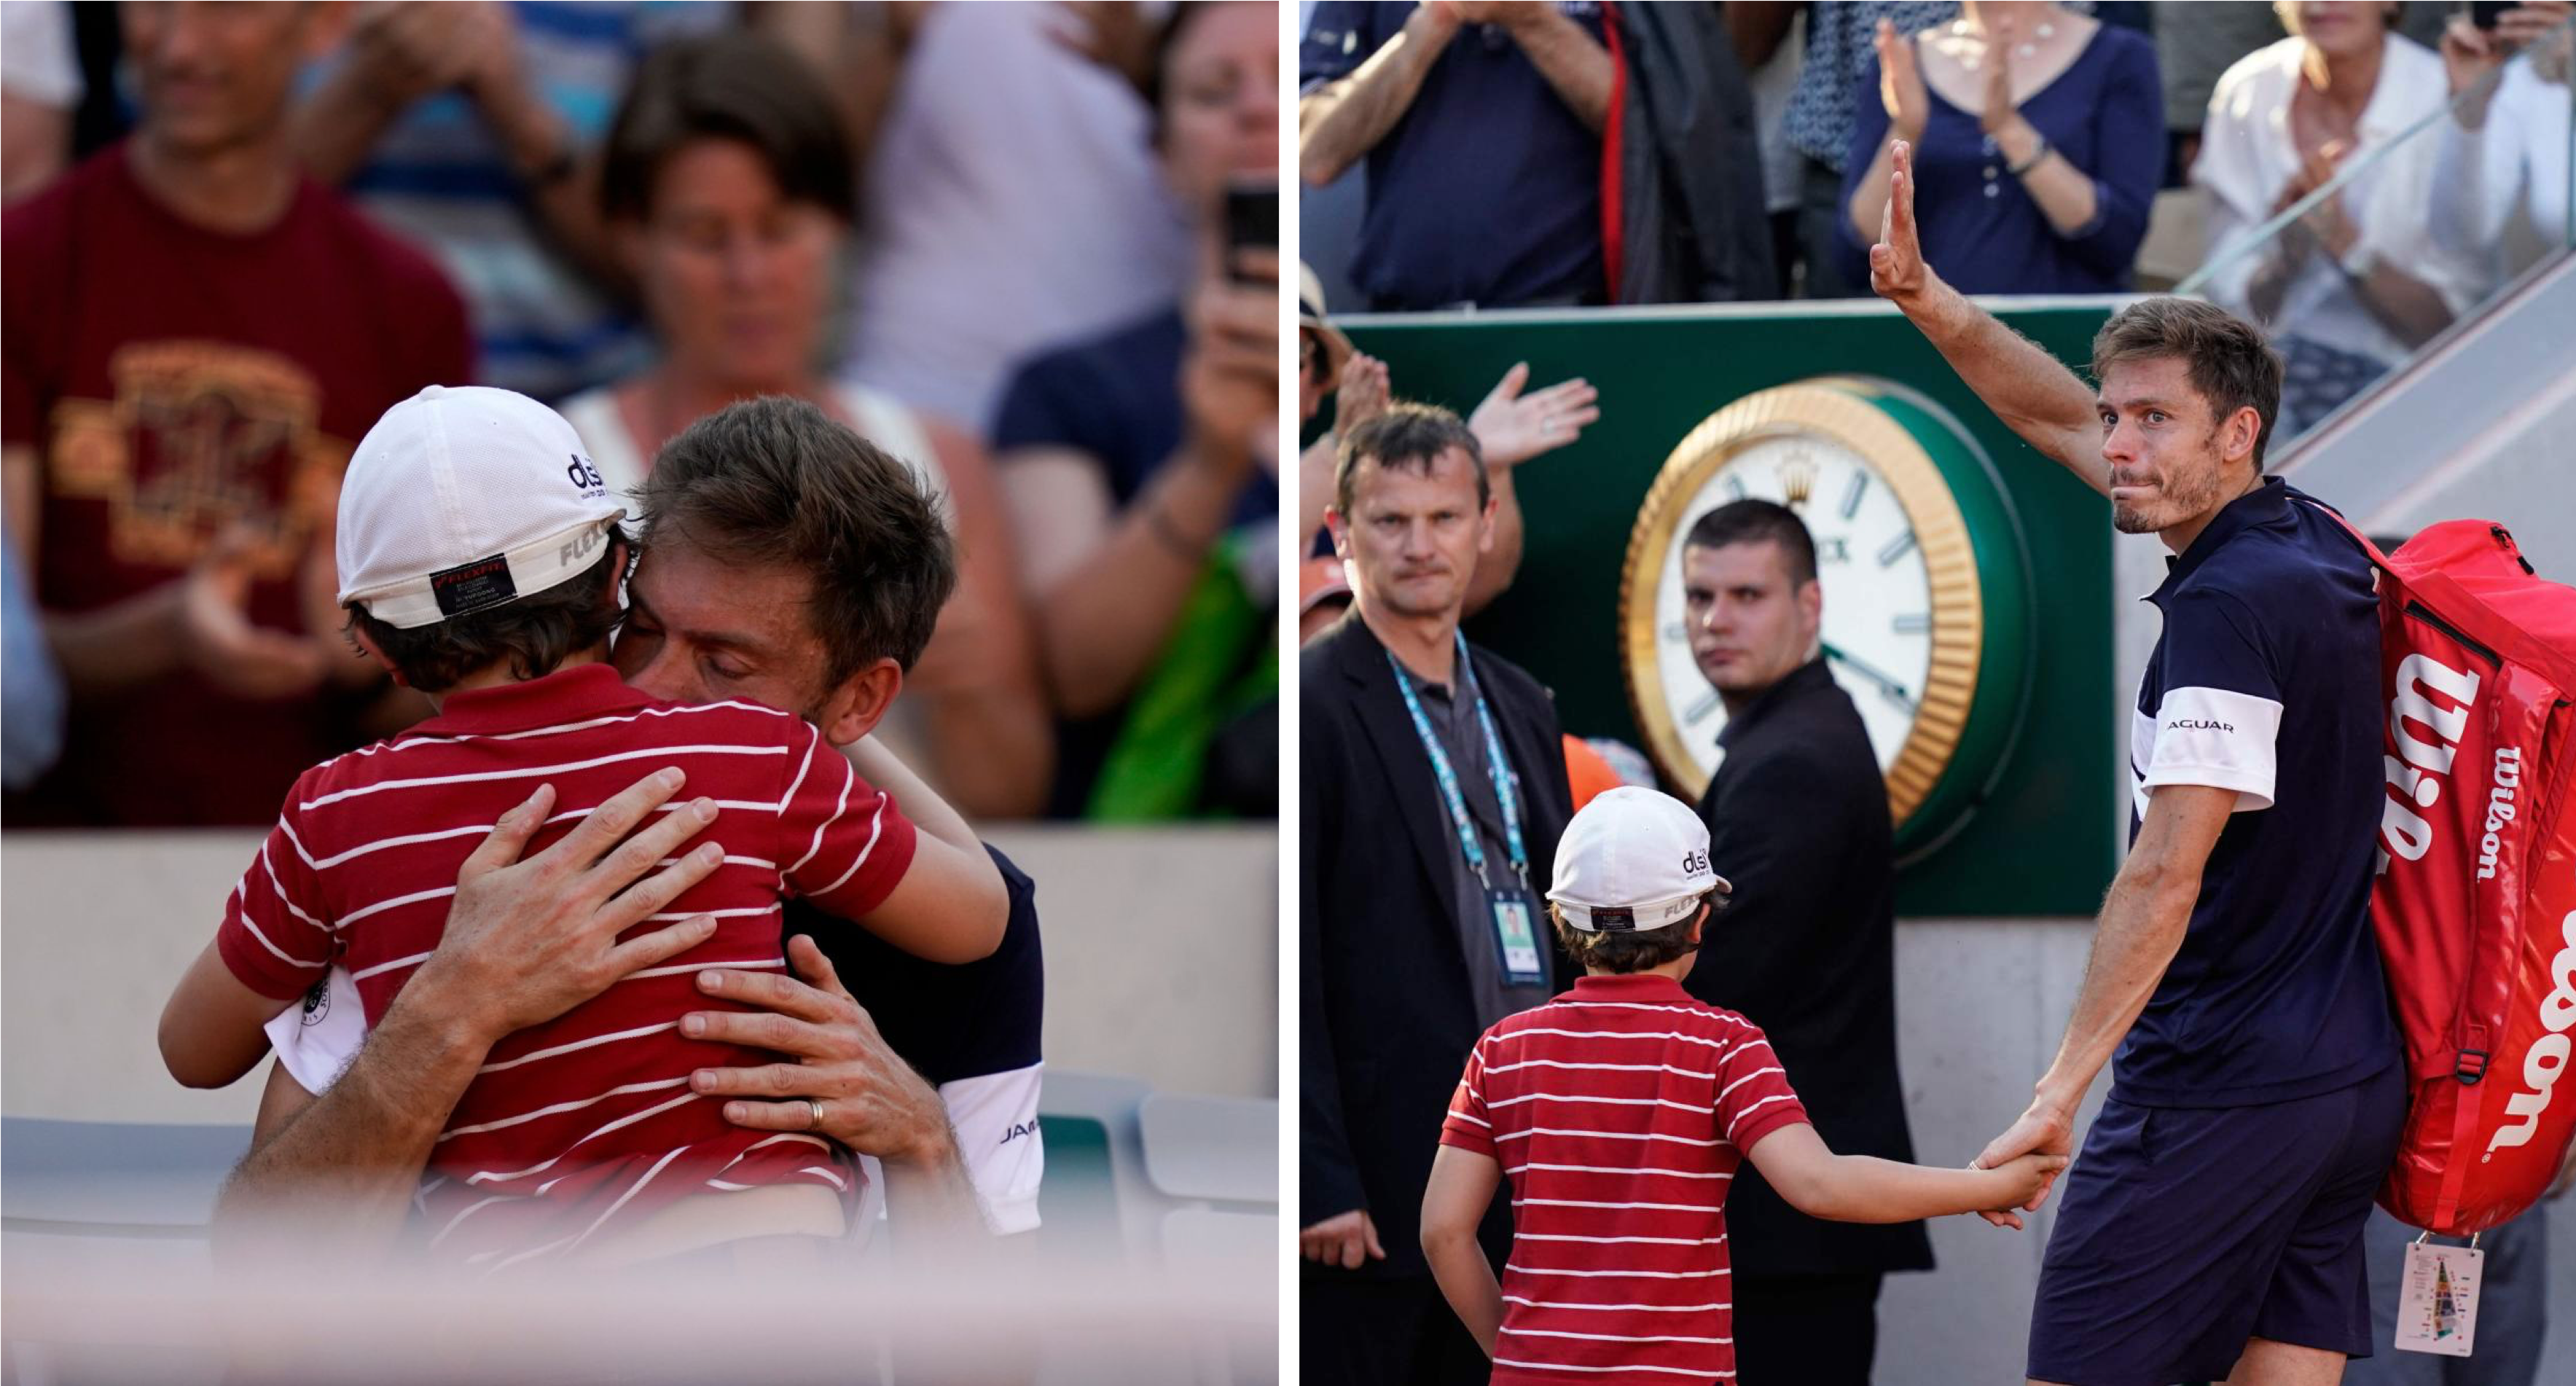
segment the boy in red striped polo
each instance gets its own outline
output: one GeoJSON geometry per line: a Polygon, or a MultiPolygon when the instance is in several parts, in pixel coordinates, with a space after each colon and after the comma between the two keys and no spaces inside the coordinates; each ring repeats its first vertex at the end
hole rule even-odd
{"type": "MultiPolygon", "coordinates": [[[[173,1074],[196,1087],[233,1082],[265,1053],[264,1023],[341,963],[373,1024],[438,942],[462,863],[507,810],[548,814],[538,848],[651,768],[682,776],[696,798],[666,810],[696,816],[712,872],[652,920],[712,919],[701,945],[495,1047],[437,1139],[417,1202],[435,1259],[491,1272],[566,1256],[662,1255],[741,1236],[837,1233],[856,1188],[853,1162],[818,1135],[756,1132],[723,1121],[720,1101],[690,1090],[693,1069],[770,1063],[772,1053],[683,1038],[680,1016],[715,1005],[691,984],[702,967],[781,968],[781,899],[792,892],[935,962],[968,962],[992,952],[1004,928],[1007,901],[990,859],[917,830],[801,717],[747,702],[659,704],[623,684],[605,659],[628,549],[613,502],[568,423],[535,401],[498,389],[432,387],[388,412],[355,450],[342,488],[337,559],[355,640],[438,707],[438,715],[404,734],[307,770],[229,903],[217,936],[165,1009],[160,1041],[173,1074]]],[[[878,472],[886,502],[854,537],[920,568],[930,605],[910,648],[882,652],[898,667],[915,658],[953,574],[945,529],[904,468],[850,435],[856,465],[878,472]]]]}
{"type": "Polygon", "coordinates": [[[1816,1135],[1761,1031],[1738,1015],[1700,1002],[1682,990],[1705,924],[1731,887],[1711,870],[1707,829],[1687,805],[1650,789],[1609,789],[1573,817],[1560,840],[1549,901],[1560,939],[1588,973],[1555,1001],[1497,1022],[1474,1047],[1445,1123],[1421,1218],[1423,1246],[1443,1293],[1493,1360],[1495,1383],[1707,1382],[1735,1377],[1724,1201],[1737,1165],[1748,1156],[1790,1203],[1814,1217],[1877,1223],[2034,1205],[2065,1157],[2025,1157],[1995,1170],[1941,1170],[1831,1152],[1816,1135]],[[1516,1236],[1499,1285],[1477,1241],[1477,1227],[1503,1179],[1509,1178],[1516,1236]]]}

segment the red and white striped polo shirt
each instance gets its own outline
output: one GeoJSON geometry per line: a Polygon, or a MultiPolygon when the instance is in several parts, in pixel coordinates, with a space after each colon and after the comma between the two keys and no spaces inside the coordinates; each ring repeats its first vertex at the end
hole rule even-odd
{"type": "Polygon", "coordinates": [[[1717,1380],[1733,1378],[1731,1288],[1723,1206],[1742,1151],[1776,1128],[1808,1119],[1760,1029],[1738,1015],[1697,1001],[1669,977],[1647,975],[1589,976],[1548,1004],[1503,1019],[1473,1049],[1441,1134],[1442,1143],[1497,1158],[1513,1192],[1516,1240],[1500,1283],[1507,1309],[1494,1356],[1494,1383],[1717,1380]]]}
{"type": "Polygon", "coordinates": [[[641,929],[708,913],[718,932],[668,965],[643,970],[555,1020],[504,1038],[472,1081],[434,1147],[417,1201],[438,1259],[491,1269],[574,1250],[615,1219],[622,1223],[688,1195],[784,1183],[822,1184],[849,1197],[856,1172],[844,1153],[814,1135],[750,1132],[723,1121],[720,1100],[688,1091],[694,1068],[774,1063],[773,1052],[681,1038],[676,1027],[684,1012],[723,1007],[694,988],[701,967],[782,968],[781,897],[795,893],[846,919],[878,906],[907,872],[916,829],[803,719],[744,701],[688,706],[657,702],[624,685],[609,666],[592,663],[530,681],[448,695],[439,716],[398,737],[316,766],[298,779],[279,821],[228,903],[218,947],[236,977],[263,995],[288,1001],[322,979],[336,957],[356,982],[370,1026],[440,939],[461,864],[505,812],[546,782],[557,789],[556,809],[528,852],[542,851],[604,800],[664,766],[681,767],[688,781],[671,806],[711,796],[722,811],[697,841],[722,844],[725,863],[641,929]]]}

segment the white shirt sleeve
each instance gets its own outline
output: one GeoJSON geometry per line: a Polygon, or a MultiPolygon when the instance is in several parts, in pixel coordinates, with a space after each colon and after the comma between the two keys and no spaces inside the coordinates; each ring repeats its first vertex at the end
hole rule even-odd
{"type": "Polygon", "coordinates": [[[1040,1225],[1038,1197],[1045,1164],[1039,1113],[1043,1063],[1024,1068],[953,1081],[940,1085],[967,1172],[994,1232],[1006,1235],[1035,1230],[1040,1225]]]}
{"type": "Polygon", "coordinates": [[[2167,689],[2160,704],[2150,756],[2140,785],[2145,791],[2166,784],[2191,784],[2237,791],[2234,813],[2269,809],[2274,802],[2277,735],[2283,709],[2277,700],[2224,689],[2198,686],[2167,689]]]}
{"type": "MultiPolygon", "coordinates": [[[[998,1236],[1035,1231],[1040,1225],[1038,1200],[1044,1162],[1039,1113],[1043,1063],[1019,1069],[953,1081],[939,1086],[964,1165],[989,1227],[998,1236]]],[[[873,1156],[860,1156],[865,1183],[857,1215],[862,1240],[870,1235],[875,1222],[887,1216],[882,1166],[873,1156]]]]}

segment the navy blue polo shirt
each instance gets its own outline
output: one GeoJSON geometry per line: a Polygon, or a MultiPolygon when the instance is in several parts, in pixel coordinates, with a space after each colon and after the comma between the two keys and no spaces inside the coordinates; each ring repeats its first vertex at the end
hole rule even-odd
{"type": "Polygon", "coordinates": [[[935,1086],[1034,1068],[1042,1062],[1044,971],[1033,880],[989,843],[984,849],[1002,875],[1009,903],[1005,937],[992,955],[971,963],[950,966],[917,958],[865,929],[853,928],[800,900],[787,903],[781,940],[808,933],[890,1046],[935,1086]]]}
{"type": "MultiPolygon", "coordinates": [[[[1368,198],[1348,275],[1378,310],[1423,310],[1468,303],[1497,308],[1548,300],[1603,302],[1607,296],[1600,204],[1602,141],[1559,97],[1538,68],[1499,25],[1465,25],[1448,42],[1403,115],[1367,156],[1368,198]]],[[[1414,5],[1327,0],[1314,9],[1300,53],[1300,90],[1348,76],[1401,31],[1414,5]]],[[[1603,40],[1600,4],[1585,0],[1556,7],[1597,42],[1603,40]]]]}
{"type": "Polygon", "coordinates": [[[2184,942],[2114,1060],[2114,1097],[2143,1106],[2216,1107],[2284,1101],[2326,1092],[2373,1076],[2400,1056],[2368,908],[2382,795],[2379,623],[2371,570],[2361,550],[2334,518],[2274,477],[2225,507],[2171,566],[2151,600],[2165,618],[2132,719],[2133,839],[2154,786],[2190,783],[2235,791],[2237,807],[2209,856],[2184,942]]]}

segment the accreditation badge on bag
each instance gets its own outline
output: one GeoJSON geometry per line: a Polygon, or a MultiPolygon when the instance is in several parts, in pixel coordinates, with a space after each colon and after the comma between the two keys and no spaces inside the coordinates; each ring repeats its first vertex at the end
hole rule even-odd
{"type": "Polygon", "coordinates": [[[2436,1245],[2420,1239],[2407,1247],[2396,1321],[2395,1347],[2400,1350],[2462,1357],[2471,1356],[2483,1254],[2479,1248],[2436,1245]]]}
{"type": "Polygon", "coordinates": [[[1516,986],[1540,985],[1545,981],[1534,926],[1533,898],[1525,891],[1514,889],[1493,890],[1489,896],[1497,937],[1499,954],[1505,970],[1507,983],[1516,986]]]}

